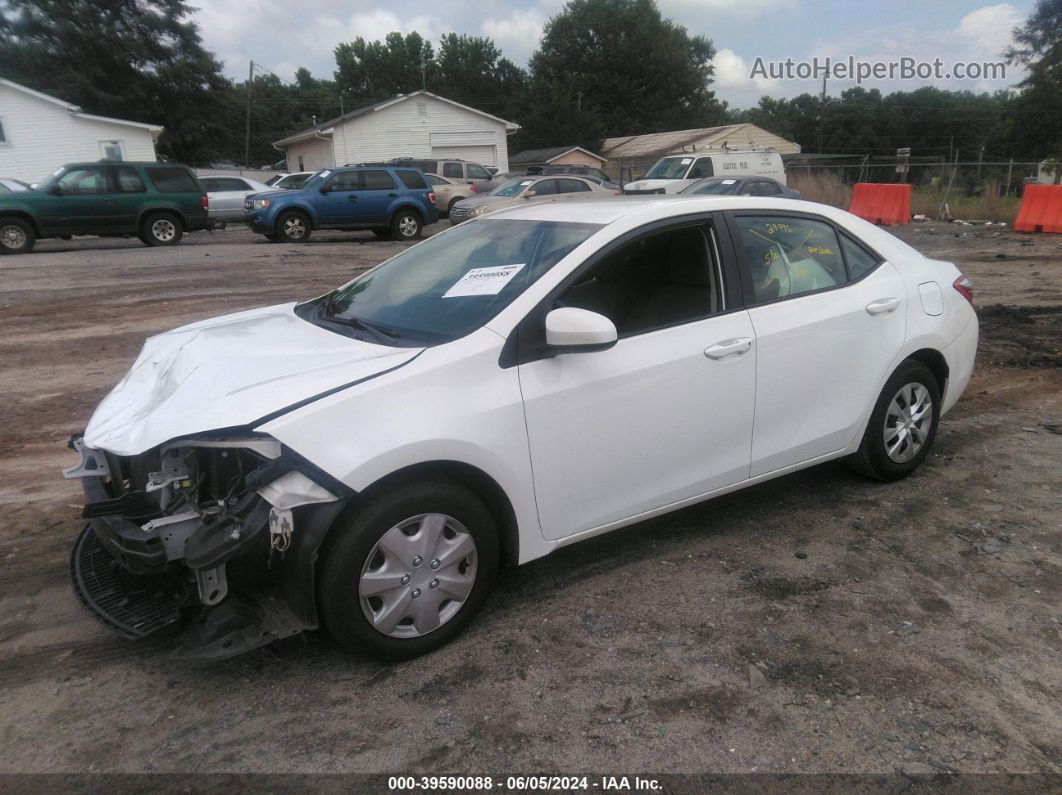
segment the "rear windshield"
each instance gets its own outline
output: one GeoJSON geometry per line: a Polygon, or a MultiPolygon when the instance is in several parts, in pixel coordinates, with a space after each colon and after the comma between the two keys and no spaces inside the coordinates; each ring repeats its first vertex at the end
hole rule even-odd
{"type": "Polygon", "coordinates": [[[164,193],[201,193],[200,188],[190,173],[183,168],[169,167],[149,167],[144,169],[157,191],[164,193]]]}
{"type": "Polygon", "coordinates": [[[427,187],[423,177],[419,172],[399,169],[397,173],[404,186],[411,189],[426,189],[427,187]]]}

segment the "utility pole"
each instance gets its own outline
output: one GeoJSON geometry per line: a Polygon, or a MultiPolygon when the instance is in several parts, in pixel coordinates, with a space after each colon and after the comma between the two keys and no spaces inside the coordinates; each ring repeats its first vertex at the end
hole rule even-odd
{"type": "Polygon", "coordinates": [[[577,94],[577,113],[581,113],[581,101],[583,93],[581,90],[577,94]]]}
{"type": "Polygon", "coordinates": [[[251,100],[253,81],[254,63],[252,59],[249,66],[249,75],[247,85],[245,139],[244,167],[249,167],[250,159],[249,155],[250,145],[251,115],[251,100]]]}
{"type": "Polygon", "coordinates": [[[977,176],[978,181],[980,181],[982,170],[982,166],[983,156],[985,148],[985,144],[983,142],[980,147],[978,155],[977,176]]]}
{"type": "Polygon", "coordinates": [[[1014,161],[1011,157],[1008,167],[1006,183],[1006,186],[1004,194],[1005,196],[1009,196],[1014,161]]]}
{"type": "Polygon", "coordinates": [[[422,90],[426,90],[426,69],[424,48],[422,46],[421,53],[420,64],[420,68],[422,80],[422,90]]]}

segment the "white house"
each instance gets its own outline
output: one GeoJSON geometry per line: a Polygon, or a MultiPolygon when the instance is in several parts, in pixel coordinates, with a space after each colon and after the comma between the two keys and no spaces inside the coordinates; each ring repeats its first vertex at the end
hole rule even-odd
{"type": "Polygon", "coordinates": [[[40,181],[65,162],[107,160],[156,161],[155,143],[163,128],[159,126],[104,117],[83,113],[79,107],[0,77],[0,177],[14,178],[32,183],[40,181]]]}
{"type": "Polygon", "coordinates": [[[418,91],[355,110],[275,142],[275,147],[286,152],[288,169],[292,171],[309,171],[351,163],[384,161],[397,157],[462,159],[508,171],[507,136],[519,129],[519,125],[426,91],[418,91]]]}

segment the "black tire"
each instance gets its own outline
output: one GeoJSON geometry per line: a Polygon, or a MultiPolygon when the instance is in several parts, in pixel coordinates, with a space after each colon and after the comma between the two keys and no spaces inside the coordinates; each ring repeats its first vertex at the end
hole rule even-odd
{"type": "MultiPolygon", "coordinates": [[[[905,360],[888,380],[877,400],[859,449],[847,459],[853,469],[868,477],[883,481],[893,481],[907,476],[920,466],[930,451],[938,428],[940,415],[940,388],[935,377],[928,367],[916,360],[905,360]],[[899,395],[910,385],[920,385],[928,394],[931,404],[930,410],[924,420],[913,423],[912,431],[900,431],[904,438],[896,442],[899,446],[896,454],[901,456],[910,449],[916,436],[911,432],[916,430],[923,440],[920,447],[906,460],[897,460],[889,454],[885,440],[887,416],[894,398],[905,404],[909,397],[899,395]]],[[[890,418],[891,425],[897,425],[894,419],[890,418]]]]}
{"type": "Polygon", "coordinates": [[[2,217],[0,221],[0,253],[7,254],[18,254],[29,253],[33,249],[36,239],[36,234],[31,224],[20,218],[14,217],[2,217]]]}
{"type": "Polygon", "coordinates": [[[140,239],[147,245],[155,247],[177,245],[183,237],[183,227],[180,219],[169,213],[153,213],[142,219],[140,239]]]}
{"type": "Polygon", "coordinates": [[[371,230],[374,235],[378,238],[383,239],[391,239],[391,231],[389,227],[376,227],[371,230]]]}
{"type": "Polygon", "coordinates": [[[310,220],[304,213],[297,211],[286,211],[279,216],[276,222],[275,233],[277,240],[288,243],[302,243],[308,241],[312,232],[312,226],[310,220]]]}
{"type": "Polygon", "coordinates": [[[407,210],[399,210],[392,219],[391,228],[391,235],[392,239],[402,241],[414,240],[420,238],[422,232],[423,224],[419,214],[414,211],[406,209],[407,210]]]}
{"type": "MultiPolygon", "coordinates": [[[[479,498],[463,486],[446,482],[420,482],[396,487],[341,518],[322,556],[319,592],[322,623],[333,638],[350,651],[387,661],[405,660],[436,650],[460,634],[480,609],[494,582],[499,558],[498,533],[492,516],[479,498]],[[443,514],[462,524],[474,541],[475,580],[471,590],[455,612],[435,629],[413,637],[394,637],[376,628],[364,611],[373,609],[372,598],[368,607],[363,608],[360,592],[362,575],[379,540],[394,527],[423,514],[443,514]]],[[[419,566],[408,565],[414,579],[408,588],[413,589],[420,579],[433,576],[429,560],[422,560],[419,566]]],[[[433,591],[431,605],[439,600],[444,591],[433,591]]],[[[417,632],[411,623],[405,631],[396,626],[395,631],[417,632]]],[[[412,611],[414,594],[405,602],[412,611]]],[[[449,603],[443,602],[439,607],[441,616],[449,603]]],[[[386,593],[403,592],[398,585],[386,593]]],[[[429,596],[426,589],[420,597],[429,596]]],[[[382,601],[374,608],[381,609],[382,601]]]]}

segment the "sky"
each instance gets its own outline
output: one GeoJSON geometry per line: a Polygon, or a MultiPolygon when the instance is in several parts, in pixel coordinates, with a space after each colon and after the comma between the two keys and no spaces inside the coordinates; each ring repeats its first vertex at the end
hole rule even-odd
{"type": "MultiPolygon", "coordinates": [[[[757,58],[770,61],[854,58],[858,61],[887,62],[907,57],[922,61],[941,60],[947,73],[955,62],[995,62],[1011,40],[1011,31],[1031,13],[1035,0],[990,3],[961,0],[892,0],[876,3],[836,0],[657,0],[662,13],[694,34],[710,37],[716,49],[714,91],[733,108],[753,107],[762,96],[788,97],[821,91],[821,79],[777,79],[749,77],[757,58]]],[[[447,0],[403,0],[401,6],[364,0],[254,0],[191,0],[204,43],[224,62],[227,76],[245,80],[250,59],[289,81],[298,67],[305,66],[317,77],[333,77],[335,45],[359,36],[369,40],[381,39],[390,31],[417,32],[436,43],[447,32],[491,37],[507,58],[524,67],[536,48],[545,22],[562,10],[565,0],[447,0]]],[[[993,91],[1015,85],[1024,74],[1010,66],[1004,79],[867,79],[862,85],[887,92],[931,85],[951,90],[993,91]]],[[[856,81],[830,79],[827,92],[835,96],[856,81]]]]}

